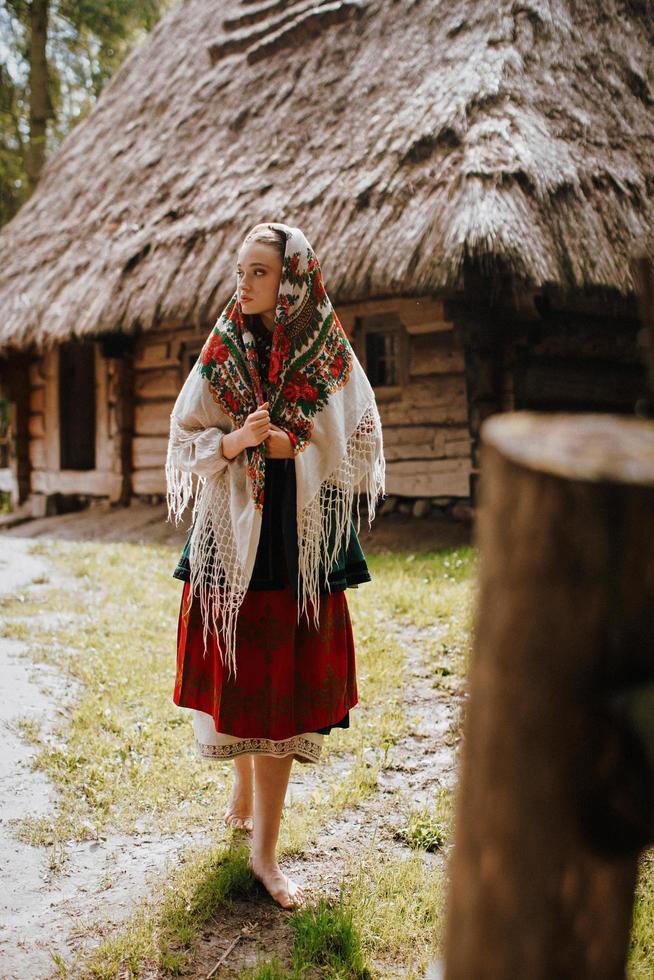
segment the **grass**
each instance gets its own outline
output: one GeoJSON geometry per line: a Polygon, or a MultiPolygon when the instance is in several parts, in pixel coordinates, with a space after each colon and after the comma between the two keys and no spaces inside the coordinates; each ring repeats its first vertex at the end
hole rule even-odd
{"type": "MultiPolygon", "coordinates": [[[[60,728],[46,744],[35,731],[32,739],[39,750],[35,762],[60,788],[60,818],[23,821],[22,837],[41,844],[98,836],[111,829],[128,833],[161,829],[172,831],[190,820],[196,828],[215,826],[226,789],[225,769],[208,767],[196,755],[189,718],[171,702],[175,637],[180,588],[170,575],[174,553],[168,548],[145,545],[50,542],[39,550],[54,568],[78,581],[79,588],[50,587],[3,602],[5,631],[29,641],[31,658],[56,665],[77,682],[79,693],[60,728]]],[[[353,616],[356,620],[358,679],[365,710],[356,711],[356,723],[325,740],[324,757],[327,762],[332,753],[353,755],[353,765],[346,779],[335,788],[338,809],[375,790],[375,768],[384,765],[390,747],[406,727],[401,705],[403,656],[401,645],[387,628],[388,624],[363,590],[353,597],[353,616]]],[[[321,798],[303,807],[296,817],[303,824],[310,824],[321,798]]],[[[392,572],[381,563],[375,574],[386,581],[392,572]]],[[[289,848],[299,835],[288,825],[289,848]]]]}
{"type": "Polygon", "coordinates": [[[395,835],[397,839],[413,849],[434,852],[440,850],[450,838],[452,818],[452,803],[450,790],[442,789],[438,794],[433,808],[427,807],[409,812],[408,822],[397,830],[395,835]]]}
{"type": "Polygon", "coordinates": [[[628,980],[650,980],[654,973],[654,849],[649,849],[641,855],[633,915],[628,966],[628,980]]]}
{"type": "MultiPolygon", "coordinates": [[[[24,818],[18,830],[24,840],[50,847],[52,868],[63,866],[67,841],[104,836],[110,832],[171,831],[192,825],[195,831],[225,833],[221,817],[231,771],[226,767],[210,767],[196,756],[189,716],[173,705],[174,647],[180,587],[170,576],[177,554],[169,548],[147,545],[41,542],[34,548],[51,566],[33,590],[2,600],[4,630],[28,641],[30,659],[56,665],[72,682],[65,720],[45,739],[39,725],[24,718],[20,730],[38,749],[35,762],[59,788],[58,812],[45,818],[24,818]]],[[[444,594],[439,609],[439,639],[448,633],[447,614],[462,617],[469,548],[432,559],[440,569],[434,578],[428,560],[372,555],[369,561],[376,585],[347,593],[357,641],[357,676],[361,700],[350,729],[336,730],[324,744],[320,786],[285,812],[280,839],[280,854],[305,854],[327,822],[376,793],[379,772],[388,764],[389,751],[410,727],[402,705],[405,673],[401,624],[411,622],[411,607],[395,588],[396,578],[422,603],[429,591],[422,579],[441,583],[444,594]]],[[[209,914],[247,884],[237,873],[226,887],[224,877],[239,867],[239,858],[222,843],[209,853],[189,852],[180,873],[169,873],[161,899],[139,907],[121,934],[102,945],[84,967],[86,976],[108,978],[128,967],[135,977],[153,967],[173,974],[192,958],[193,943],[209,914]]],[[[358,933],[341,908],[340,943],[350,928],[350,943],[355,949],[358,933]]],[[[447,661],[453,677],[460,671],[458,655],[439,649],[440,662],[447,661]]],[[[343,976],[367,969],[353,954],[343,976]]],[[[324,908],[311,928],[319,932],[333,913],[324,908]]],[[[417,638],[428,657],[434,637],[417,638]]],[[[358,910],[351,902],[347,913],[354,924],[358,910]]],[[[461,634],[456,640],[462,650],[468,640],[461,634]]],[[[65,965],[56,968],[65,977],[65,965]]]]}
{"type": "Polygon", "coordinates": [[[338,904],[322,900],[311,907],[293,912],[290,922],[294,937],[289,966],[285,967],[278,957],[259,963],[255,969],[241,973],[239,980],[299,980],[306,975],[323,977],[327,980],[361,980],[384,975],[378,972],[381,962],[400,964],[403,977],[420,977],[432,957],[442,931],[445,887],[443,877],[427,866],[417,853],[405,859],[388,854],[381,856],[372,848],[361,857],[357,875],[342,889],[338,904]]]}
{"type": "Polygon", "coordinates": [[[294,937],[292,953],[292,969],[299,977],[307,967],[321,968],[329,977],[357,980],[368,980],[370,972],[364,961],[360,936],[355,926],[352,909],[341,902],[337,905],[321,899],[315,906],[296,912],[291,921],[294,937]]]}
{"type": "Polygon", "coordinates": [[[445,876],[424,859],[419,850],[406,857],[383,853],[371,848],[362,858],[356,875],[346,888],[346,899],[352,911],[354,924],[361,938],[362,950],[369,959],[401,964],[403,976],[420,975],[439,947],[443,927],[446,885],[445,876]]]}
{"type": "Polygon", "coordinates": [[[271,960],[261,962],[253,971],[249,970],[243,971],[239,976],[239,980],[288,980],[289,973],[284,967],[279,957],[275,956],[271,960]]]}
{"type": "MultiPolygon", "coordinates": [[[[423,632],[411,641],[419,644],[436,686],[446,677],[453,677],[457,682],[467,674],[472,637],[472,624],[474,609],[474,577],[476,573],[476,558],[474,550],[468,546],[418,554],[401,552],[373,557],[371,563],[375,582],[374,609],[369,610],[374,616],[377,627],[388,633],[397,633],[407,627],[423,632]]],[[[354,596],[351,604],[356,611],[371,601],[361,596],[354,596]]]]}
{"type": "MultiPolygon", "coordinates": [[[[146,545],[42,542],[33,549],[46,558],[51,571],[22,593],[0,599],[0,635],[27,643],[31,659],[53,664],[72,680],[66,718],[46,739],[39,723],[26,717],[17,723],[22,735],[37,747],[36,763],[59,788],[59,811],[45,818],[24,818],[18,829],[23,839],[48,847],[51,870],[64,867],[66,842],[116,831],[131,832],[193,828],[224,834],[220,814],[227,795],[229,769],[209,766],[196,757],[189,718],[171,703],[175,634],[180,588],[170,575],[177,554],[169,548],[146,545]],[[75,584],[61,588],[62,573],[75,584]]],[[[392,747],[411,728],[403,707],[405,637],[417,647],[435,688],[454,690],[467,670],[471,643],[475,565],[473,550],[464,548],[429,554],[401,553],[368,557],[375,584],[347,593],[357,641],[357,671],[361,702],[350,729],[337,731],[325,740],[321,786],[285,813],[280,841],[281,854],[306,854],[324,826],[345,810],[373,796],[392,747]]],[[[424,853],[441,849],[450,840],[450,798],[444,791],[430,808],[411,810],[397,834],[411,854],[387,853],[372,847],[363,855],[338,904],[321,903],[292,914],[293,943],[284,964],[277,956],[243,976],[250,980],[288,980],[303,976],[359,978],[393,963],[405,976],[417,976],[437,949],[443,925],[445,878],[424,853]]],[[[189,850],[163,878],[160,893],[137,907],[123,931],[101,945],[83,966],[54,962],[57,976],[84,976],[107,980],[128,969],[135,978],[154,970],[172,976],[192,965],[196,939],[222,906],[251,893],[254,883],[246,869],[246,851],[234,838],[201,850],[189,850]]],[[[633,920],[629,966],[629,980],[644,980],[654,975],[654,850],[642,856],[633,920]]]]}

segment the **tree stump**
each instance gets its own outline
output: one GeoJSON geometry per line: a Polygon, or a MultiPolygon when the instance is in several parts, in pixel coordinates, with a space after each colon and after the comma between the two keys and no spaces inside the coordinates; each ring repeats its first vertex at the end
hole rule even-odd
{"type": "Polygon", "coordinates": [[[639,849],[608,839],[606,851],[591,840],[588,801],[594,799],[601,746],[597,730],[598,706],[607,691],[654,677],[654,424],[626,417],[519,412],[492,417],[483,424],[481,500],[477,529],[480,558],[479,594],[456,822],[446,934],[445,980],[624,980],[639,849]]]}

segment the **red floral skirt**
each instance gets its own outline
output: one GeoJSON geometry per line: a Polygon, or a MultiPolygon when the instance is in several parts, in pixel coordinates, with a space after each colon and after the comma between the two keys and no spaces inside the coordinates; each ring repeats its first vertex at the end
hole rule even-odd
{"type": "Polygon", "coordinates": [[[213,716],[216,731],[241,738],[265,738],[277,741],[320,729],[341,720],[358,701],[354,643],[345,591],[320,595],[319,629],[303,615],[297,623],[297,602],[288,582],[283,589],[266,591],[248,590],[238,613],[236,639],[236,678],[222,663],[213,632],[204,657],[203,632],[199,598],[195,596],[189,611],[185,609],[190,586],[187,581],[183,588],[178,625],[176,677],[173,700],[179,706],[195,709],[213,716]]]}

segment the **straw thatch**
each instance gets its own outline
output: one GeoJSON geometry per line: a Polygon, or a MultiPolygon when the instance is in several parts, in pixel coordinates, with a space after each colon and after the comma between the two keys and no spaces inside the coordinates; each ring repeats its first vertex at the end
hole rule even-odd
{"type": "Polygon", "coordinates": [[[651,227],[654,209],[653,18],[650,0],[523,0],[246,0],[222,4],[188,0],[174,9],[113,77],[89,118],[74,130],[48,165],[35,194],[0,235],[0,344],[22,345],[34,339],[56,341],[71,333],[147,329],[158,321],[204,325],[215,317],[233,288],[235,253],[244,233],[258,220],[275,219],[301,225],[321,256],[330,294],[337,301],[398,294],[421,294],[457,283],[465,256],[478,258],[484,268],[500,268],[537,287],[550,282],[566,288],[606,287],[627,295],[633,287],[629,263],[630,245],[651,227]]]}

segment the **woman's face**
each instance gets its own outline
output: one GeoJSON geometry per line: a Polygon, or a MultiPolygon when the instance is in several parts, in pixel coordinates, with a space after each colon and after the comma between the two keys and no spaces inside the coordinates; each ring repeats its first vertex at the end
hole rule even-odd
{"type": "Polygon", "coordinates": [[[282,270],[282,260],[278,252],[274,247],[261,242],[250,241],[244,243],[239,251],[237,263],[237,287],[238,297],[243,313],[248,315],[259,314],[267,326],[272,327],[274,323],[277,300],[282,270]]]}

